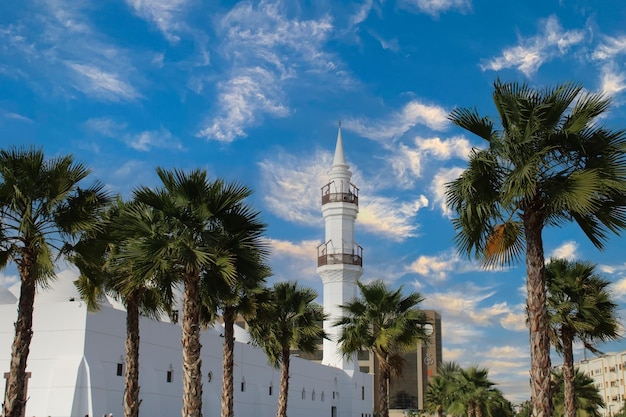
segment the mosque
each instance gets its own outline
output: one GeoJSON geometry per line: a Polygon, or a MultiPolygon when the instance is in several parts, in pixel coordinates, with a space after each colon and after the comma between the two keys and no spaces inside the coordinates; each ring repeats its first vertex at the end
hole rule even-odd
{"type": "MultiPolygon", "coordinates": [[[[50,290],[40,291],[36,297],[33,321],[33,337],[28,360],[25,416],[44,417],[123,416],[123,404],[125,353],[125,311],[123,305],[108,297],[98,313],[89,313],[73,284],[76,274],[70,271],[62,271],[50,290]]],[[[357,281],[362,274],[362,248],[354,241],[354,226],[358,211],[358,188],[350,182],[351,173],[345,161],[341,132],[339,128],[333,164],[329,171],[329,183],[322,188],[322,212],[325,222],[325,242],[318,247],[318,271],[323,283],[323,307],[330,317],[323,325],[330,338],[324,341],[321,363],[294,356],[291,360],[291,369],[288,415],[302,417],[372,417],[374,406],[372,367],[364,369],[357,358],[345,358],[339,353],[337,340],[339,329],[331,325],[342,313],[339,307],[357,296],[357,281]]],[[[159,417],[180,415],[182,407],[182,382],[181,327],[177,320],[165,317],[160,321],[142,318],[140,324],[141,339],[140,356],[140,415],[159,417]]],[[[234,410],[237,417],[270,417],[276,415],[280,375],[280,370],[270,366],[262,350],[251,345],[249,336],[243,328],[235,325],[234,410]]],[[[220,325],[202,332],[203,416],[218,416],[221,405],[222,341],[220,325]]],[[[8,373],[19,292],[19,282],[8,289],[0,288],[0,370],[8,373]]],[[[431,376],[432,354],[420,346],[417,351],[417,369],[412,373],[431,376]],[[420,367],[419,362],[431,365],[420,367]]],[[[425,379],[420,377],[417,382],[423,394],[425,379]]],[[[434,353],[440,356],[440,336],[434,353]]],[[[439,334],[440,318],[435,333],[439,334]]]]}

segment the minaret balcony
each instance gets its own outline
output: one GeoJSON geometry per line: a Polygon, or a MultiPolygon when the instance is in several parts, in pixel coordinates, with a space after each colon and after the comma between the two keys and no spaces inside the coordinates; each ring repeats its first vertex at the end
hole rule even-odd
{"type": "Polygon", "coordinates": [[[347,187],[337,187],[334,181],[326,185],[321,189],[322,193],[322,205],[329,203],[343,202],[348,203],[352,203],[358,206],[358,195],[359,189],[351,183],[347,182],[347,187]]]}
{"type": "Polygon", "coordinates": [[[355,243],[351,249],[347,250],[344,248],[338,250],[332,246],[332,242],[329,241],[318,246],[318,267],[329,265],[338,265],[338,264],[362,266],[362,260],[363,248],[359,245],[355,243]]]}

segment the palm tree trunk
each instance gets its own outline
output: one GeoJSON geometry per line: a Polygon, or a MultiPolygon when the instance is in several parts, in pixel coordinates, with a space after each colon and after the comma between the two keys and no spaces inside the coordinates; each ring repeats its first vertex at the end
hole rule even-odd
{"type": "Polygon", "coordinates": [[[443,412],[444,410],[442,406],[441,405],[437,407],[437,416],[439,417],[443,417],[443,412]]]}
{"type": "MultiPolygon", "coordinates": [[[[550,355],[550,346],[548,330],[548,317],[546,305],[547,295],[543,244],[542,239],[543,215],[540,208],[533,207],[523,215],[526,241],[527,296],[528,321],[530,329],[531,369],[530,368],[531,397],[534,417],[552,417],[553,409],[550,387],[551,366],[550,355]]],[[[535,206],[539,207],[540,202],[535,202],[535,206]]]]}
{"type": "Polygon", "coordinates": [[[564,417],[575,417],[576,411],[575,405],[574,374],[573,343],[573,332],[568,328],[563,328],[561,336],[563,345],[563,359],[564,395],[564,417]]]}
{"type": "Polygon", "coordinates": [[[290,351],[289,346],[285,348],[284,346],[281,355],[281,360],[282,364],[281,368],[280,391],[278,400],[277,417],[287,417],[288,396],[289,384],[290,351]]]}
{"type": "Polygon", "coordinates": [[[125,417],[138,417],[140,404],[139,395],[140,390],[139,383],[139,353],[140,341],[139,318],[139,305],[142,294],[142,290],[136,290],[127,298],[126,308],[127,312],[126,319],[126,369],[124,399],[124,411],[125,417]]]}
{"type": "Polygon", "coordinates": [[[474,402],[474,413],[473,413],[475,417],[483,417],[482,408],[479,402],[474,402]]]}
{"type": "Polygon", "coordinates": [[[201,353],[199,318],[200,305],[199,286],[199,274],[197,273],[186,273],[184,277],[183,307],[182,330],[183,364],[183,400],[182,417],[201,417],[202,399],[201,360],[200,351],[201,353]]]}
{"type": "Polygon", "coordinates": [[[221,404],[221,417],[234,417],[234,386],[233,382],[234,364],[234,327],[235,313],[233,308],[227,307],[223,310],[224,330],[223,355],[223,378],[221,404]]]}
{"type": "Polygon", "coordinates": [[[378,417],[389,417],[389,406],[388,389],[388,385],[390,377],[390,373],[389,366],[385,358],[378,354],[377,355],[378,359],[379,387],[379,406],[378,417]]]}
{"type": "Polygon", "coordinates": [[[36,287],[34,265],[30,254],[24,254],[18,268],[21,280],[20,295],[18,304],[17,319],[15,326],[15,335],[12,347],[10,370],[6,385],[6,390],[2,414],[6,417],[22,417],[25,411],[26,395],[25,391],[27,359],[29,354],[33,331],[32,333],[33,313],[36,287]]]}

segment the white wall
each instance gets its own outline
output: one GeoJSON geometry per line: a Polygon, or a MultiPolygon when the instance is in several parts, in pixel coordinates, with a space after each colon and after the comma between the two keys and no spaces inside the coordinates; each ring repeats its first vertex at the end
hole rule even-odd
{"type": "MultiPolygon", "coordinates": [[[[80,302],[71,285],[62,285],[59,292],[37,295],[34,319],[34,334],[27,369],[32,375],[28,387],[27,416],[101,416],[105,413],[113,413],[115,417],[123,416],[123,401],[124,377],[116,375],[117,363],[124,363],[125,312],[108,303],[97,313],[87,313],[85,304],[80,302]]],[[[288,412],[290,416],[307,417],[331,416],[331,406],[338,407],[338,417],[359,417],[372,415],[372,375],[357,373],[352,377],[340,370],[293,357],[291,361],[291,373],[288,412]],[[364,386],[365,400],[360,396],[364,386]]],[[[141,398],[140,415],[153,417],[181,415],[182,378],[181,329],[179,325],[142,319],[141,325],[140,376],[141,398]],[[166,382],[167,372],[170,368],[173,372],[172,383],[166,382]]],[[[234,379],[235,414],[239,417],[269,417],[275,415],[278,397],[280,370],[268,366],[266,357],[260,349],[236,341],[234,379]],[[241,392],[241,384],[245,379],[245,391],[241,392]],[[269,385],[274,388],[269,396],[269,385]]],[[[215,330],[206,330],[202,335],[203,412],[204,416],[218,416],[220,408],[222,371],[222,338],[215,330]],[[208,381],[209,371],[213,380],[208,381]]],[[[8,372],[16,309],[15,303],[5,300],[5,304],[0,304],[0,372],[8,372]]]]}

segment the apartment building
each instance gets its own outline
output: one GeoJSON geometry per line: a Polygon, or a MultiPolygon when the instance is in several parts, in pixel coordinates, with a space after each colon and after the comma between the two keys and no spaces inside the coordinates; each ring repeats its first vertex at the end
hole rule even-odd
{"type": "Polygon", "coordinates": [[[600,410],[604,417],[611,417],[616,414],[622,409],[626,395],[626,351],[615,353],[608,353],[596,358],[582,360],[575,365],[580,371],[593,378],[594,382],[605,402],[606,407],[600,410]]]}

